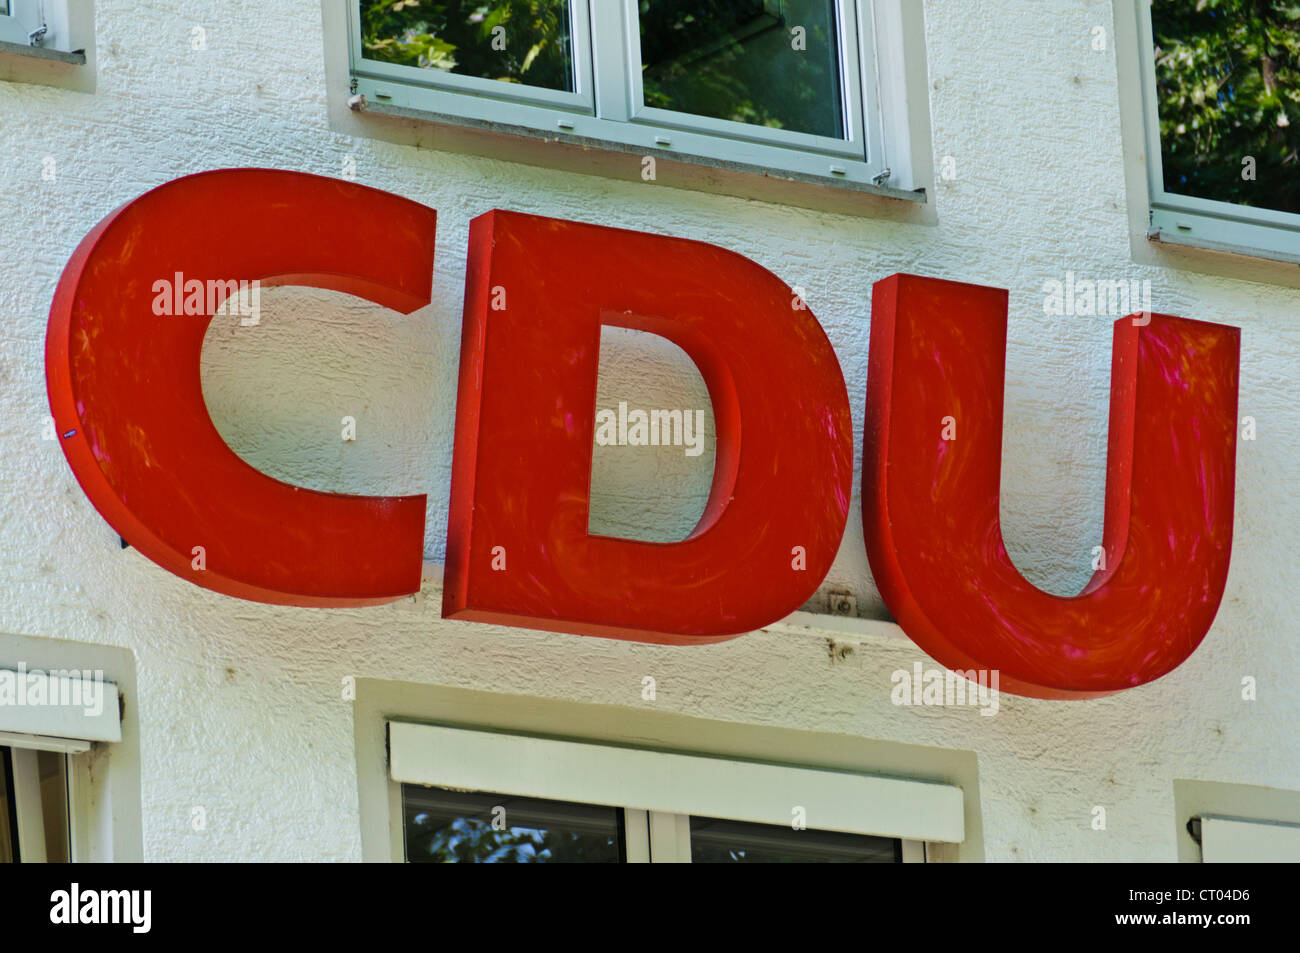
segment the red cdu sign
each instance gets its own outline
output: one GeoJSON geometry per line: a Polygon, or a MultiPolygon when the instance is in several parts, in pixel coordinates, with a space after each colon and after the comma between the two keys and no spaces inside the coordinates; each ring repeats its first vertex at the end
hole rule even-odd
{"type": "MultiPolygon", "coordinates": [[[[692,644],[723,640],[778,621],[813,595],[837,554],[849,510],[853,448],[848,396],[836,357],[819,323],[781,280],[745,257],[704,243],[494,210],[471,224],[443,605],[447,617],[649,642],[692,644]],[[717,439],[713,486],[702,520],[687,539],[669,545],[595,536],[587,530],[601,325],[647,330],[673,340],[695,360],[710,391],[717,439]]],[[[1077,598],[1055,598],[1025,582],[1006,555],[998,519],[1007,294],[993,289],[898,274],[875,285],[863,460],[863,520],[872,571],[892,614],[919,645],[950,669],[997,669],[1007,690],[1036,697],[1069,698],[1106,694],[1151,681],[1183,662],[1206,635],[1224,591],[1231,542],[1239,332],[1234,328],[1157,314],[1116,322],[1103,559],[1092,581],[1077,598]]],[[[51,406],[69,464],[94,505],[124,538],[157,564],[199,585],[239,598],[301,606],[354,606],[387,602],[419,590],[425,498],[361,497],[315,492],[273,480],[241,461],[220,438],[206,411],[198,368],[215,283],[300,284],[345,291],[407,314],[430,299],[435,227],[434,210],[383,191],[302,173],[248,169],[204,173],[171,181],[114,211],[83,240],[62,275],[51,310],[45,357],[51,406]]]]}

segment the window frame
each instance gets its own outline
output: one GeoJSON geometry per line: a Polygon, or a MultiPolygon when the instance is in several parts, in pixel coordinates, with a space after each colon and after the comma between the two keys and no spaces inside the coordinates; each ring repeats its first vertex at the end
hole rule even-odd
{"type": "MultiPolygon", "coordinates": [[[[645,815],[649,838],[649,862],[660,863],[693,863],[691,821],[692,815],[650,811],[629,811],[626,826],[630,832],[633,813],[645,815]]],[[[901,848],[899,863],[926,863],[926,841],[904,838],[888,838],[899,843],[901,848]]]]}
{"type": "Polygon", "coordinates": [[[1205,863],[1295,863],[1300,857],[1300,825],[1257,819],[1206,814],[1199,817],[1201,860],[1205,863]]]}
{"type": "Polygon", "coordinates": [[[825,804],[831,820],[809,827],[901,840],[903,862],[925,862],[927,838],[956,843],[965,837],[962,789],[945,784],[766,762],[754,762],[493,731],[388,718],[384,721],[388,742],[387,768],[391,861],[405,862],[402,784],[418,784],[612,806],[624,810],[626,862],[690,862],[690,816],[695,815],[771,824],[789,822],[753,795],[756,790],[789,789],[831,791],[825,804]],[[650,781],[653,777],[672,779],[667,784],[650,781]]]}
{"type": "Polygon", "coordinates": [[[1300,215],[1167,192],[1164,184],[1163,151],[1160,130],[1151,0],[1134,0],[1141,86],[1141,105],[1146,157],[1149,226],[1147,236],[1149,240],[1232,252],[1261,258],[1300,263],[1300,215]]]}
{"type": "MultiPolygon", "coordinates": [[[[692,863],[691,815],[624,807],[618,809],[622,815],[623,845],[623,863],[692,863]]],[[[888,838],[900,844],[899,863],[927,863],[927,845],[925,841],[903,838],[888,838]]],[[[393,861],[399,863],[408,862],[403,828],[398,834],[394,844],[393,861]]],[[[400,810],[394,815],[400,819],[398,826],[404,825],[405,807],[402,790],[404,783],[390,780],[389,784],[395,789],[400,810]]],[[[515,796],[505,792],[475,792],[499,794],[503,799],[515,796]]],[[[584,803],[569,800],[562,803],[584,803]]]]}
{"type": "Polygon", "coordinates": [[[360,0],[348,2],[349,32],[349,59],[353,75],[419,86],[428,86],[446,93],[541,107],[595,116],[595,93],[592,72],[593,61],[590,38],[590,0],[570,0],[570,29],[575,91],[571,92],[486,79],[443,71],[401,65],[366,59],[363,54],[360,0]]]}
{"type": "Polygon", "coordinates": [[[885,129],[900,135],[907,127],[906,102],[886,103],[880,89],[901,90],[905,85],[901,57],[881,49],[879,23],[893,24],[898,18],[877,9],[878,0],[833,0],[837,21],[842,106],[846,138],[842,140],[644,107],[639,94],[639,44],[635,0],[572,1],[574,61],[585,55],[574,71],[579,96],[483,79],[365,60],[361,54],[359,0],[351,0],[346,14],[350,92],[362,102],[409,112],[436,121],[488,126],[523,135],[550,137],[570,136],[652,156],[806,176],[823,183],[849,182],[911,197],[915,171],[906,167],[911,151],[907,141],[899,141],[891,170],[885,129]],[[899,76],[880,76],[882,69],[898,72],[899,76]],[[589,109],[585,93],[589,87],[593,99],[589,109]]]}
{"type": "MultiPolygon", "coordinates": [[[[31,22],[40,32],[41,45],[31,45],[29,37],[20,43],[0,38],[0,81],[37,84],[92,93],[96,86],[93,0],[10,0],[10,12],[25,11],[21,19],[23,33],[29,36],[32,31],[25,26],[31,22]]],[[[14,16],[0,15],[0,21],[15,20],[14,16]]]]}
{"type": "MultiPolygon", "coordinates": [[[[712,118],[645,105],[643,87],[639,29],[629,28],[636,21],[638,0],[617,0],[623,5],[623,16],[619,24],[624,33],[626,86],[628,121],[671,133],[675,130],[700,133],[726,139],[738,139],[814,153],[866,161],[879,155],[879,141],[871,142],[864,132],[867,126],[863,92],[870,72],[860,66],[861,49],[871,47],[863,45],[862,25],[858,21],[856,0],[832,0],[832,8],[836,21],[836,60],[840,90],[839,102],[845,133],[843,139],[712,118]]],[[[605,20],[614,5],[596,8],[605,11],[605,20]]],[[[865,37],[870,38],[870,27],[867,23],[865,37]]]]}
{"type": "Polygon", "coordinates": [[[44,26],[39,0],[7,0],[6,6],[0,14],[0,28],[16,29],[24,36],[22,41],[10,38],[7,32],[0,30],[0,42],[10,43],[16,45],[36,46],[31,40],[33,30],[38,31],[44,26]]]}
{"type": "MultiPolygon", "coordinates": [[[[18,863],[49,863],[46,811],[53,806],[58,810],[69,861],[76,861],[73,833],[72,786],[75,776],[70,754],[48,745],[28,745],[6,741],[1,747],[7,750],[13,785],[9,792],[11,808],[16,820],[16,854],[18,863]],[[43,751],[60,753],[59,770],[62,776],[63,805],[48,805],[40,774],[39,754],[43,751]]],[[[9,818],[4,817],[2,823],[9,824],[9,818]]]]}
{"type": "Polygon", "coordinates": [[[0,36],[0,41],[9,53],[21,50],[23,54],[79,65],[86,63],[85,48],[77,49],[78,35],[93,34],[93,0],[8,0],[8,12],[0,14],[0,25],[17,26],[22,35],[21,42],[0,36]]]}
{"type": "Polygon", "coordinates": [[[143,855],[139,729],[139,706],[124,701],[137,696],[133,654],[129,650],[62,640],[0,633],[0,669],[21,673],[30,690],[36,678],[45,679],[45,699],[62,698],[69,671],[102,673],[103,710],[91,712],[76,704],[0,705],[0,746],[55,753],[63,756],[67,805],[68,851],[72,862],[141,862],[143,855]]]}

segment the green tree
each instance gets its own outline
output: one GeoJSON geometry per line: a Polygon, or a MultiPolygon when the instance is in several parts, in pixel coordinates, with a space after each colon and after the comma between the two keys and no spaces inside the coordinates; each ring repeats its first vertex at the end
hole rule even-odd
{"type": "Polygon", "coordinates": [[[573,90],[567,0],[361,0],[361,27],[363,54],[366,59],[560,90],[573,90]]]}
{"type": "Polygon", "coordinates": [[[1153,0],[1152,11],[1165,188],[1172,193],[1300,213],[1300,2],[1296,0],[1153,0]],[[1254,160],[1255,180],[1243,177],[1248,157],[1254,160]]]}

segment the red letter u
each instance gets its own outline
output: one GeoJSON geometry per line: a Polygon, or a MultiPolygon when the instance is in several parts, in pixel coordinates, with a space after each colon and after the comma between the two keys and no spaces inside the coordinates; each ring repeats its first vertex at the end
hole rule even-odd
{"type": "Polygon", "coordinates": [[[1080,698],[1108,694],[1152,681],[1174,669],[1193,653],[1213,622],[1225,586],[1232,538],[1239,329],[1159,314],[1117,320],[1114,330],[1103,559],[1089,584],[1074,598],[1055,597],[1032,586],[1016,570],[1003,543],[999,517],[1000,474],[1007,297],[1003,290],[897,274],[874,286],[863,469],[863,520],[870,566],[886,603],[908,636],[950,670],[998,669],[1002,686],[1017,694],[1045,698],[1080,698]]]}

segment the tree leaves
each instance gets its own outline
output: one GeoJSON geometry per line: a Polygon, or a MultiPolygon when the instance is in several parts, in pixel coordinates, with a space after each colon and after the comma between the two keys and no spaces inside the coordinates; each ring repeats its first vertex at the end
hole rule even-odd
{"type": "Polygon", "coordinates": [[[1300,213],[1300,3],[1271,0],[1153,0],[1152,9],[1161,140],[1166,189],[1172,193],[1300,213]],[[1248,158],[1253,158],[1254,178],[1242,177],[1248,158]]]}

